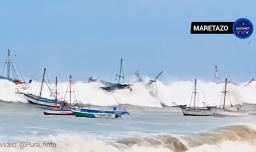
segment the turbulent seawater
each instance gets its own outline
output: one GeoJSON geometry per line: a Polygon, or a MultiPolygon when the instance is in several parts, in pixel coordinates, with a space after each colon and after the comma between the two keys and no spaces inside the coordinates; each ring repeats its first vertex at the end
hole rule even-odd
{"type": "MultiPolygon", "coordinates": [[[[121,119],[110,120],[106,119],[95,119],[77,118],[73,116],[44,116],[42,109],[35,105],[28,104],[23,96],[15,94],[15,85],[5,81],[0,81],[0,150],[6,152],[6,151],[49,152],[132,152],[139,152],[143,151],[152,152],[238,152],[244,151],[249,152],[256,152],[256,126],[254,125],[256,121],[256,116],[250,116],[242,118],[191,117],[184,117],[178,108],[168,107],[162,108],[159,101],[171,106],[173,101],[179,104],[188,104],[190,100],[190,95],[193,86],[193,82],[175,82],[167,84],[160,83],[158,91],[158,98],[154,98],[149,94],[147,89],[141,84],[136,84],[133,89],[133,92],[125,91],[118,91],[113,94],[104,92],[98,89],[98,84],[88,84],[80,82],[75,84],[78,93],[83,103],[91,103],[97,108],[111,108],[118,103],[124,104],[123,106],[132,114],[121,119]],[[31,143],[26,147],[19,145],[23,142],[31,143]],[[11,143],[16,146],[11,147],[2,143],[11,143]]],[[[239,86],[232,86],[232,94],[229,94],[228,102],[251,103],[242,105],[246,109],[252,109],[255,102],[256,90],[254,83],[245,88],[242,84],[239,86]]],[[[199,86],[203,92],[199,97],[199,101],[219,105],[223,84],[217,85],[213,83],[199,82],[199,86]]],[[[67,87],[67,83],[61,84],[64,93],[67,87]]],[[[44,88],[45,93],[44,96],[49,97],[50,93],[44,88]]],[[[34,86],[30,91],[35,93],[38,87],[34,86]]]]}

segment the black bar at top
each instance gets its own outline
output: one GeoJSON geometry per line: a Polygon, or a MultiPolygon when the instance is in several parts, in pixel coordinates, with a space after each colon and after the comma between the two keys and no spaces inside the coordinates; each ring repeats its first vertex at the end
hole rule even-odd
{"type": "Polygon", "coordinates": [[[233,30],[232,29],[234,22],[192,22],[191,25],[191,34],[233,34],[233,30]],[[219,31],[218,29],[216,30],[217,25],[219,27],[219,31]],[[205,26],[207,26],[206,30],[205,27],[205,26]],[[215,29],[216,31],[213,30],[215,29]],[[198,28],[199,26],[199,30],[198,28]]]}

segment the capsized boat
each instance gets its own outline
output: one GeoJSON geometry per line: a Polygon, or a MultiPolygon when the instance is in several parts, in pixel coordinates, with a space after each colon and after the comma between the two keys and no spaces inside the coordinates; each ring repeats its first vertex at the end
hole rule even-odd
{"type": "Polygon", "coordinates": [[[21,73],[17,66],[15,61],[14,58],[12,58],[9,48],[8,50],[7,61],[6,61],[4,66],[3,73],[4,74],[0,75],[0,80],[7,80],[14,83],[17,87],[19,89],[27,90],[29,88],[32,81],[33,80],[30,80],[27,82],[26,83],[22,77],[21,73]],[[4,75],[5,67],[7,71],[7,75],[5,77],[4,75]],[[23,80],[20,79],[16,71],[17,69],[18,71],[20,76],[23,80]],[[12,59],[14,61],[14,65],[12,61],[12,59]],[[11,78],[11,72],[13,76],[11,78]],[[16,68],[16,69],[14,68],[15,66],[16,68]]]}
{"type": "MultiPolygon", "coordinates": [[[[221,79],[219,75],[219,73],[222,74],[222,73],[218,68],[216,64],[215,67],[215,72],[214,76],[216,84],[226,83],[222,80],[221,79]]],[[[236,86],[238,86],[237,83],[236,83],[232,81],[227,81],[227,83],[232,84],[236,86]]]]}
{"type": "MultiPolygon", "coordinates": [[[[40,88],[39,93],[38,95],[30,93],[27,93],[21,92],[17,89],[16,88],[16,93],[18,94],[22,94],[26,97],[28,102],[32,104],[40,105],[44,106],[53,107],[60,107],[63,103],[66,107],[67,104],[68,103],[63,100],[56,100],[56,96],[58,96],[53,92],[48,83],[46,83],[45,78],[46,73],[47,75],[46,68],[44,68],[43,76],[42,77],[41,84],[40,88]],[[49,98],[42,97],[42,94],[44,83],[46,84],[51,94],[51,97],[53,97],[53,99],[49,99],[49,98]]],[[[56,79],[56,84],[57,82],[57,77],[56,79]]],[[[31,90],[33,88],[32,86],[31,90]]]]}
{"type": "Polygon", "coordinates": [[[146,83],[145,84],[143,79],[142,79],[140,75],[138,69],[135,73],[136,77],[137,77],[137,81],[135,82],[140,82],[144,83],[145,87],[148,89],[149,89],[149,94],[154,97],[157,97],[157,83],[156,85],[157,80],[161,75],[163,72],[162,70],[155,78],[150,80],[146,83]],[[152,90],[155,89],[155,91],[152,90]]]}
{"type": "Polygon", "coordinates": [[[234,108],[232,104],[231,105],[232,108],[227,108],[226,105],[226,95],[228,91],[227,90],[227,84],[228,82],[226,77],[225,81],[224,92],[223,90],[224,95],[223,106],[221,106],[217,108],[213,108],[212,111],[214,116],[217,117],[244,117],[249,115],[250,114],[246,111],[241,109],[243,108],[241,106],[239,103],[239,107],[234,108]]]}
{"type": "MultiPolygon", "coordinates": [[[[214,76],[216,84],[226,83],[223,81],[222,82],[219,76],[219,70],[216,64],[215,67],[215,72],[214,76]]],[[[245,84],[244,87],[246,87],[250,84],[256,80],[253,78],[245,84]]],[[[228,81],[229,84],[234,84],[232,85],[238,86],[237,83],[236,83],[232,81],[228,81]]]]}
{"type": "Polygon", "coordinates": [[[113,119],[120,118],[123,116],[117,112],[114,114],[105,113],[103,110],[101,113],[83,112],[85,111],[72,110],[73,115],[77,117],[81,117],[94,118],[100,118],[113,119]]]}
{"type": "Polygon", "coordinates": [[[193,107],[181,106],[180,107],[181,110],[184,116],[212,116],[213,114],[211,110],[211,108],[207,107],[196,107],[196,103],[197,95],[195,94],[199,93],[197,91],[197,79],[195,79],[194,86],[194,92],[191,93],[193,93],[192,95],[194,96],[192,96],[194,99],[194,103],[193,107]]]}
{"type": "MultiPolygon", "coordinates": [[[[163,72],[162,70],[155,78],[150,80],[146,83],[143,82],[145,82],[141,77],[138,70],[135,72],[136,78],[137,76],[137,81],[135,82],[140,83],[144,83],[145,87],[149,90],[149,94],[153,97],[157,98],[157,88],[158,88],[157,84],[157,80],[161,75],[163,72]]],[[[161,106],[164,107],[170,107],[168,106],[164,103],[161,100],[160,102],[161,106]]]]}
{"type": "MultiPolygon", "coordinates": [[[[74,114],[70,111],[73,109],[74,110],[77,108],[73,107],[72,106],[72,92],[76,92],[71,90],[73,88],[73,90],[76,90],[72,87],[73,85],[72,86],[73,82],[71,74],[70,76],[69,83],[68,87],[70,90],[68,90],[65,92],[70,94],[69,98],[70,96],[70,102],[69,104],[65,106],[64,104],[61,104],[60,107],[47,107],[42,109],[44,109],[43,113],[45,114],[43,115],[72,115],[74,114]]],[[[57,88],[55,93],[56,95],[56,101],[57,99],[57,93],[58,95],[57,88]]],[[[56,84],[56,89],[57,87],[57,83],[56,84]]],[[[57,77],[56,80],[57,81],[57,77]]]]}

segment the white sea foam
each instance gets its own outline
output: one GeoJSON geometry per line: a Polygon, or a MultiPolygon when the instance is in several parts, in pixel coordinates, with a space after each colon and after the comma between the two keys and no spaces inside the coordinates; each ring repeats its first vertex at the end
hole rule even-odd
{"type": "Polygon", "coordinates": [[[16,152],[20,151],[29,152],[35,152],[33,151],[42,152],[103,152],[107,151],[116,152],[139,152],[143,151],[152,152],[217,152],[215,151],[222,152],[239,152],[243,151],[250,152],[256,152],[255,139],[255,127],[245,126],[235,126],[233,127],[224,129],[221,135],[219,134],[209,132],[207,137],[204,132],[204,134],[196,136],[187,140],[182,140],[174,136],[170,135],[162,136],[162,138],[158,137],[160,142],[157,142],[147,139],[143,142],[143,139],[137,138],[141,141],[130,140],[132,144],[125,146],[121,144],[114,141],[110,141],[106,142],[103,137],[103,139],[96,138],[90,135],[80,134],[64,134],[45,136],[24,136],[13,140],[17,141],[9,141],[10,143],[17,143],[12,145],[13,147],[3,144],[8,142],[8,141],[4,141],[0,141],[0,152],[4,151],[16,152]],[[205,139],[200,141],[200,138],[205,139]]]}
{"type": "MultiPolygon", "coordinates": [[[[96,83],[90,83],[76,82],[75,85],[77,95],[76,97],[79,101],[79,96],[83,103],[90,103],[94,105],[106,106],[111,105],[115,105],[119,103],[124,104],[128,104],[138,106],[161,107],[160,101],[161,102],[167,105],[171,106],[173,102],[180,104],[189,104],[194,81],[180,81],[174,82],[164,83],[157,81],[157,98],[150,95],[149,90],[144,84],[140,83],[135,83],[132,87],[134,91],[124,90],[119,90],[114,93],[105,92],[98,87],[103,85],[96,83]]],[[[233,104],[242,103],[256,103],[256,83],[252,82],[251,84],[245,87],[243,83],[237,86],[230,84],[228,88],[229,92],[228,91],[227,101],[233,104]]],[[[202,105],[202,102],[206,102],[210,105],[219,105],[221,100],[221,93],[223,89],[224,84],[216,84],[212,82],[205,82],[198,80],[198,104],[202,105]]],[[[27,102],[23,95],[15,94],[16,85],[8,81],[0,80],[0,100],[11,102],[27,102]]],[[[37,82],[32,82],[30,92],[33,93],[38,92],[39,88],[39,83],[35,84],[37,82]]],[[[60,93],[64,94],[66,91],[68,83],[61,83],[59,89],[60,93]]],[[[50,92],[46,86],[44,86],[43,91],[43,97],[50,97],[50,92]]],[[[67,101],[69,101],[69,97],[67,95],[67,101]]],[[[27,91],[21,90],[19,90],[25,92],[27,91]]]]}

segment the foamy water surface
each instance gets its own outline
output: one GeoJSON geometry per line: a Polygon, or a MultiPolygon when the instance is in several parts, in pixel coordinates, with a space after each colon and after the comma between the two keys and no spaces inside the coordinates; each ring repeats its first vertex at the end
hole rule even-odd
{"type": "MultiPolygon", "coordinates": [[[[105,151],[120,152],[139,152],[143,151],[154,152],[230,152],[239,152],[243,151],[252,152],[256,151],[255,141],[256,137],[256,127],[255,129],[256,116],[250,116],[243,118],[226,118],[204,117],[183,117],[179,109],[170,107],[162,108],[160,102],[170,105],[174,102],[181,104],[189,103],[190,99],[190,93],[193,88],[193,81],[189,82],[176,82],[168,84],[163,84],[159,81],[158,98],[153,98],[143,84],[136,84],[131,92],[124,90],[111,94],[98,89],[99,84],[90,84],[79,82],[75,84],[80,97],[83,103],[90,103],[99,106],[106,106],[115,105],[119,103],[130,105],[123,105],[132,115],[123,118],[114,120],[77,118],[72,116],[44,116],[41,109],[34,105],[28,104],[23,96],[15,94],[15,85],[5,81],[0,81],[0,86],[1,90],[0,97],[1,101],[0,104],[1,108],[0,115],[1,119],[0,132],[0,138],[1,142],[12,142],[18,143],[22,142],[41,143],[55,143],[56,147],[51,146],[37,147],[24,147],[22,151],[32,152],[36,151],[53,152],[101,152],[105,151]]],[[[199,98],[200,101],[210,104],[219,104],[223,84],[218,85],[199,81],[200,88],[203,92],[199,98]]],[[[254,98],[256,89],[254,83],[245,88],[242,84],[239,86],[232,86],[233,96],[230,92],[229,101],[237,100],[241,103],[245,102],[250,103],[255,103],[254,98]]],[[[21,151],[21,147],[7,147],[1,146],[0,151],[21,151]]],[[[50,95],[45,87],[45,97],[50,95]]],[[[61,85],[65,91],[67,83],[61,85]]],[[[246,108],[253,108],[250,104],[246,108]]],[[[30,92],[37,91],[34,88],[30,92]]]]}

